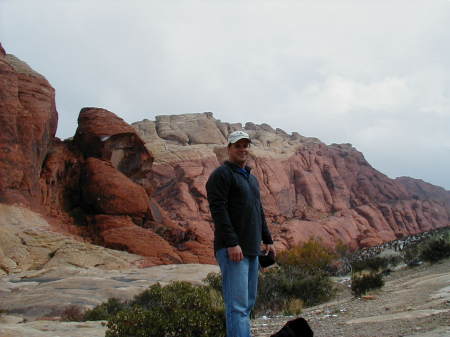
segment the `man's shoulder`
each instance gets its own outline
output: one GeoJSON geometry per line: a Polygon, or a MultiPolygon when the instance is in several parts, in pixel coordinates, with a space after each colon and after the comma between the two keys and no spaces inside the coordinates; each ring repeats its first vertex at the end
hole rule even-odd
{"type": "Polygon", "coordinates": [[[223,163],[223,164],[216,168],[211,172],[210,177],[209,179],[213,179],[217,177],[226,177],[230,175],[230,168],[225,164],[227,163],[223,163]]]}

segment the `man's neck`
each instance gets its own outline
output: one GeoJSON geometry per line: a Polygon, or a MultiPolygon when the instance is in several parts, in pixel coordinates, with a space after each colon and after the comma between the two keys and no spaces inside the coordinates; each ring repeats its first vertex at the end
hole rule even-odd
{"type": "Polygon", "coordinates": [[[245,168],[246,161],[245,163],[245,161],[243,162],[234,162],[236,161],[229,160],[229,162],[230,162],[237,166],[241,168],[245,168]]]}

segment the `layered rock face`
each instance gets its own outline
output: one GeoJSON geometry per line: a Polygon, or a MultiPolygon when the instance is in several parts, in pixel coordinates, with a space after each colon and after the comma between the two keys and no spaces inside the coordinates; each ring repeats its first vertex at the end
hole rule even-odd
{"type": "MultiPolygon", "coordinates": [[[[155,121],[146,120],[129,125],[112,112],[99,108],[83,108],[80,112],[77,131],[72,139],[62,141],[54,137],[57,121],[54,90],[44,78],[12,55],[7,55],[0,45],[0,120],[3,131],[0,135],[0,203],[19,204],[41,213],[52,225],[52,230],[75,235],[76,239],[144,256],[140,264],[146,266],[174,263],[215,263],[212,246],[213,226],[206,198],[205,184],[211,172],[227,158],[226,140],[229,132],[243,129],[253,137],[249,165],[259,181],[267,219],[278,248],[283,249],[313,237],[321,238],[331,245],[339,240],[355,248],[374,245],[401,237],[449,225],[450,211],[450,191],[410,178],[390,179],[370,166],[361,154],[349,144],[326,145],[317,139],[304,137],[297,133],[290,134],[265,124],[231,124],[216,120],[211,112],[183,115],[157,116],[155,121]]],[[[9,273],[18,268],[12,264],[1,268],[9,273]]],[[[20,241],[18,231],[8,236],[20,241]]],[[[4,253],[6,262],[11,257],[4,253]]]]}
{"type": "Polygon", "coordinates": [[[0,202],[7,202],[18,201],[27,205],[38,205],[40,197],[39,176],[49,148],[50,143],[55,134],[57,125],[57,112],[55,106],[55,91],[44,77],[32,70],[29,66],[12,55],[6,53],[0,47],[0,123],[2,131],[0,133],[1,158],[0,165],[0,202]]]}
{"type": "Polygon", "coordinates": [[[226,157],[226,138],[231,131],[242,129],[249,133],[252,139],[251,157],[249,164],[260,183],[266,216],[279,248],[283,249],[313,237],[318,237],[331,244],[341,241],[355,248],[375,245],[409,235],[449,225],[449,192],[429,184],[414,187],[404,179],[393,180],[371,167],[362,154],[349,144],[334,144],[327,146],[318,139],[304,137],[296,133],[289,135],[282,130],[273,128],[266,124],[258,125],[251,123],[245,125],[224,123],[214,119],[211,113],[171,116],[158,116],[154,122],[147,120],[132,124],[154,154],[153,175],[156,186],[153,197],[171,216],[173,221],[194,232],[198,243],[211,243],[213,232],[206,197],[205,184],[209,175],[226,157]]]}

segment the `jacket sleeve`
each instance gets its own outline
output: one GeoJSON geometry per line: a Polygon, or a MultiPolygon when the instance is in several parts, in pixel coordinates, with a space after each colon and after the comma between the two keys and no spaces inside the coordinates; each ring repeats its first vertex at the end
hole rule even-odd
{"type": "Polygon", "coordinates": [[[261,203],[260,201],[261,214],[262,220],[261,218],[262,224],[262,239],[264,244],[273,244],[273,242],[270,231],[269,232],[268,226],[266,221],[264,211],[261,203]]]}
{"type": "Polygon", "coordinates": [[[231,182],[231,177],[219,168],[214,171],[209,178],[206,185],[207,196],[212,217],[216,228],[216,235],[221,235],[224,243],[226,247],[230,247],[238,245],[239,243],[238,237],[233,227],[228,210],[228,201],[231,182]]]}

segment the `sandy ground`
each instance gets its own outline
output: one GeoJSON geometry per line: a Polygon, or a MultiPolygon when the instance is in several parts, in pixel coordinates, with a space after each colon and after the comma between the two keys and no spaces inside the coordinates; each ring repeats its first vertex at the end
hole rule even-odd
{"type": "MultiPolygon", "coordinates": [[[[354,298],[351,294],[348,286],[350,281],[340,279],[345,288],[333,302],[305,309],[301,315],[309,322],[316,336],[321,337],[413,337],[450,337],[450,258],[443,262],[433,265],[425,264],[415,268],[398,270],[385,277],[385,286],[381,289],[370,293],[372,299],[354,298]]],[[[294,317],[275,317],[273,318],[258,318],[253,322],[254,332],[254,337],[267,337],[281,328],[285,322],[294,317]]]]}

